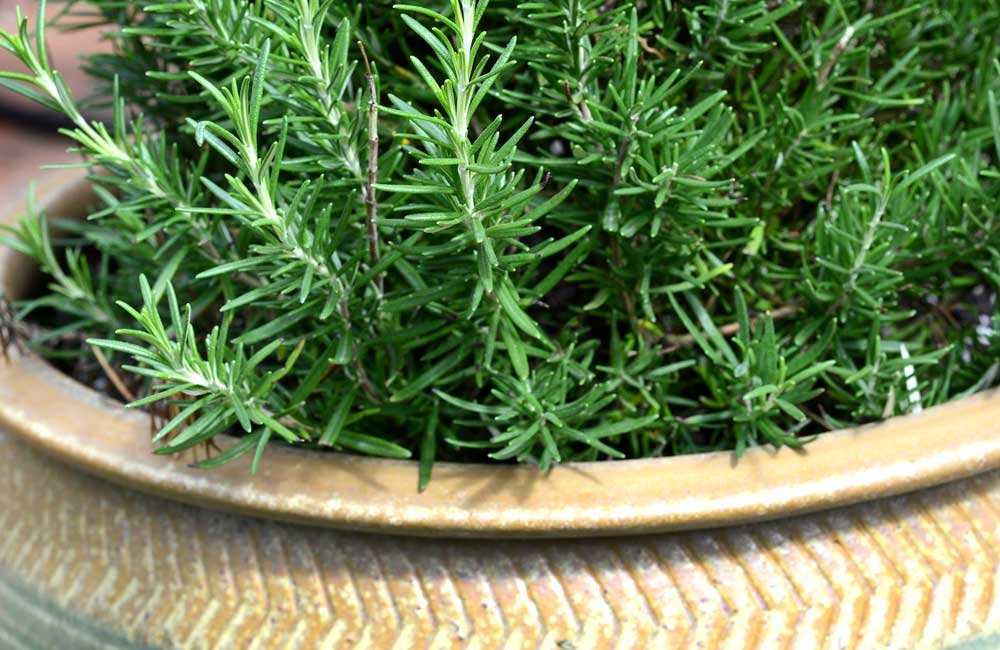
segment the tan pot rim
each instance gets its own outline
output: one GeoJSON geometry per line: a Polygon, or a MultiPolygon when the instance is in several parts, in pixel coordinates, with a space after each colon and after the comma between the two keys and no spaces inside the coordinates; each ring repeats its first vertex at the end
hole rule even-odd
{"type": "MultiPolygon", "coordinates": [[[[906,492],[979,473],[1000,466],[1000,391],[991,391],[880,424],[826,434],[802,451],[751,448],[737,463],[732,453],[720,452],[680,457],[567,464],[544,476],[533,467],[437,463],[428,490],[417,492],[417,463],[281,448],[267,450],[257,476],[251,475],[246,457],[214,471],[190,468],[191,456],[179,459],[153,455],[148,419],[72,380],[34,355],[12,352],[7,362],[0,358],[0,426],[48,453],[82,469],[130,488],[210,508],[313,525],[404,534],[480,537],[600,536],[710,527],[775,518],[906,492]]],[[[42,189],[39,202],[54,216],[76,216],[92,197],[86,183],[76,171],[42,189]]],[[[0,291],[16,297],[35,274],[28,261],[6,249],[0,253],[0,291]]],[[[220,441],[223,449],[234,442],[227,436],[220,441]]],[[[11,223],[17,210],[0,222],[11,223]]]]}

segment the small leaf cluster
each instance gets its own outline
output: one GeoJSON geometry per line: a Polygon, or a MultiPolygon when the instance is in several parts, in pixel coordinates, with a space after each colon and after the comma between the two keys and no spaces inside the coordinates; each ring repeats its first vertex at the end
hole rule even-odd
{"type": "Polygon", "coordinates": [[[198,0],[148,5],[127,0],[69,2],[64,25],[104,24],[116,47],[89,60],[89,72],[106,83],[102,98],[75,98],[47,59],[42,14],[0,39],[28,71],[0,73],[0,84],[66,115],[66,134],[83,154],[99,201],[84,222],[51,224],[34,210],[2,240],[36,259],[51,281],[47,292],[19,304],[19,316],[37,324],[36,349],[66,356],[50,343],[64,332],[83,332],[136,397],[132,406],[166,409],[157,437],[162,454],[183,451],[229,432],[240,441],[202,464],[210,467],[279,444],[420,460],[422,486],[436,460],[556,463],[804,444],[824,431],[920,410],[996,385],[1000,361],[1000,9],[990,0],[768,2],[764,0],[445,0],[408,4],[330,0],[198,0]],[[104,102],[115,117],[106,124],[88,119],[87,108],[104,102]]]}

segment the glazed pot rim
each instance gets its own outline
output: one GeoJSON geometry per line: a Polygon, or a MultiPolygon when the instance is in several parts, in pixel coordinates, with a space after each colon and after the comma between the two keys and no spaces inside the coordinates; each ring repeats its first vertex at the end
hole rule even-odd
{"type": "MultiPolygon", "coordinates": [[[[431,483],[423,493],[417,491],[418,463],[276,447],[266,452],[257,475],[251,475],[247,457],[213,470],[191,468],[192,456],[168,457],[153,454],[148,417],[83,386],[33,354],[12,351],[6,361],[0,356],[0,428],[83,470],[141,491],[209,508],[317,526],[417,535],[463,537],[589,537],[711,527],[764,520],[834,507],[905,492],[972,475],[1000,466],[1000,390],[983,392],[913,415],[896,417],[879,424],[825,434],[802,450],[762,448],[748,449],[738,461],[732,452],[714,452],[687,456],[565,464],[544,475],[532,466],[436,463],[431,483]]],[[[39,203],[53,216],[77,217],[93,195],[80,170],[61,175],[41,190],[39,203]]],[[[0,294],[18,296],[34,273],[28,260],[7,249],[0,251],[0,294]]],[[[230,436],[217,438],[223,450],[236,442],[230,436]]],[[[8,225],[21,210],[14,210],[0,220],[8,225]]]]}

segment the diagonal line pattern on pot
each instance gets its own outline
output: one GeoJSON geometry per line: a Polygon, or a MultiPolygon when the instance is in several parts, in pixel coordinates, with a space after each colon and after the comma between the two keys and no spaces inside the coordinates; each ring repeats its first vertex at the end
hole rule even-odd
{"type": "MultiPolygon", "coordinates": [[[[140,495],[73,471],[0,433],[0,575],[34,590],[39,598],[139,644],[191,648],[289,647],[382,648],[416,646],[439,648],[550,647],[565,640],[579,648],[651,647],[814,648],[934,647],[996,630],[1000,605],[996,586],[1000,540],[1000,471],[894,499],[775,522],[710,531],[603,540],[551,540],[499,543],[410,539],[315,529],[225,515],[140,495]]],[[[2,640],[25,644],[23,625],[2,640]]]]}
{"type": "Polygon", "coordinates": [[[983,566],[975,560],[980,557],[988,557],[990,565],[997,566],[996,552],[986,541],[979,529],[983,522],[981,517],[985,516],[987,525],[996,528],[997,520],[987,511],[979,509],[980,516],[970,515],[968,504],[948,510],[939,507],[942,499],[955,499],[957,484],[949,484],[944,490],[921,496],[921,502],[926,511],[947,538],[952,541],[963,558],[962,563],[969,568],[962,572],[966,587],[964,599],[959,602],[956,629],[957,634],[973,634],[977,628],[977,621],[987,619],[991,598],[995,590],[994,574],[982,572],[983,566]]]}

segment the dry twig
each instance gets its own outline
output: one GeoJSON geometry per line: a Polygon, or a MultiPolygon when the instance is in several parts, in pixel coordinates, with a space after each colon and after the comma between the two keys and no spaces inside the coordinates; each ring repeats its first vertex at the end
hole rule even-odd
{"type": "Polygon", "coordinates": [[[134,402],[136,399],[134,392],[129,389],[101,350],[101,349],[90,344],[90,348],[106,376],[121,396],[128,402],[134,402]]]}
{"type": "MultiPolygon", "coordinates": [[[[367,178],[363,191],[366,210],[366,224],[371,264],[375,267],[379,262],[379,236],[377,226],[377,207],[375,186],[377,182],[378,170],[378,156],[379,148],[377,91],[374,77],[368,56],[363,43],[358,42],[365,68],[365,74],[368,90],[368,145],[367,178]]],[[[376,277],[376,285],[380,295],[384,293],[384,273],[379,273],[376,277]]]]}
{"type": "MultiPolygon", "coordinates": [[[[689,333],[682,335],[667,335],[663,338],[667,344],[664,348],[660,350],[660,354],[667,354],[696,343],[695,337],[689,333]]],[[[798,313],[799,309],[797,305],[785,305],[769,313],[774,320],[779,320],[793,316],[798,313]]],[[[739,331],[739,324],[734,322],[719,326],[719,331],[723,336],[730,337],[736,335],[739,331]]],[[[759,319],[758,317],[753,317],[750,320],[751,327],[755,327],[759,319]]]]}

